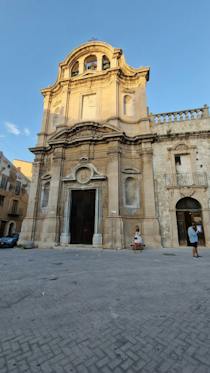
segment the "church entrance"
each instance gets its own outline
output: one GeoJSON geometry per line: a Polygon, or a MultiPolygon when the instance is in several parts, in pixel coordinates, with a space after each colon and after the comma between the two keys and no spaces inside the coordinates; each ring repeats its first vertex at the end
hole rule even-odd
{"type": "Polygon", "coordinates": [[[199,241],[198,245],[205,246],[205,240],[203,227],[202,220],[202,211],[200,203],[195,199],[187,197],[180,199],[177,203],[176,207],[177,223],[178,231],[179,245],[181,246],[185,246],[189,245],[189,240],[187,232],[187,231],[190,225],[191,227],[192,222],[195,222],[197,226],[201,231],[199,234],[199,241]]]}
{"type": "Polygon", "coordinates": [[[87,189],[85,190],[72,190],[71,199],[71,207],[70,224],[71,244],[92,244],[93,240],[94,229],[95,221],[95,199],[96,189],[87,189]]]}

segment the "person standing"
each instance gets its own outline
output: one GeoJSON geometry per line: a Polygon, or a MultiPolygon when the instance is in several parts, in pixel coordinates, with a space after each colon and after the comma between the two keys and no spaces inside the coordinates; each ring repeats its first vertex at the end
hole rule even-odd
{"type": "Polygon", "coordinates": [[[197,249],[198,243],[198,235],[199,231],[196,226],[195,222],[192,222],[192,224],[188,229],[188,235],[190,243],[190,244],[192,247],[192,255],[194,258],[198,258],[201,256],[198,253],[198,247],[197,249]]]}

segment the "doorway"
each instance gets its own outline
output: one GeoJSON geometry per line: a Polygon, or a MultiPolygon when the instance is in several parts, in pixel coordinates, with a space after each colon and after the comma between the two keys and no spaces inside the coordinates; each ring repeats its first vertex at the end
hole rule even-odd
{"type": "Polygon", "coordinates": [[[6,224],[7,222],[2,220],[1,222],[0,220],[0,237],[4,236],[6,224]]]}
{"type": "Polygon", "coordinates": [[[92,244],[94,231],[95,221],[95,199],[96,189],[88,189],[86,190],[72,190],[71,195],[71,207],[70,220],[70,224],[71,244],[92,244]]]}
{"type": "Polygon", "coordinates": [[[16,223],[13,222],[9,223],[8,236],[12,236],[13,233],[15,233],[15,224],[16,223]]]}
{"type": "Polygon", "coordinates": [[[202,221],[202,211],[200,203],[196,200],[192,198],[188,197],[184,198],[183,198],[177,202],[176,209],[177,223],[178,233],[179,245],[182,246],[189,246],[189,240],[187,231],[188,231],[189,226],[191,226],[192,222],[195,222],[197,226],[201,227],[201,231],[199,234],[199,240],[198,244],[202,246],[205,246],[205,239],[203,226],[202,221]]]}

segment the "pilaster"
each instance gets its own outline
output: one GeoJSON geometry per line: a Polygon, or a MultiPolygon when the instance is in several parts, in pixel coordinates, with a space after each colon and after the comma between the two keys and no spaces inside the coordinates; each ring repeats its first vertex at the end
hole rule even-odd
{"type": "Polygon", "coordinates": [[[147,246],[156,247],[161,245],[161,240],[160,236],[159,223],[156,215],[155,198],[154,182],[153,167],[153,156],[152,145],[150,141],[147,141],[142,143],[141,155],[142,157],[143,174],[144,206],[144,218],[142,224],[143,234],[145,242],[147,246]]]}
{"type": "Polygon", "coordinates": [[[42,162],[42,155],[40,154],[38,155],[37,155],[33,163],[32,176],[31,187],[30,185],[29,199],[26,216],[22,224],[21,232],[19,240],[19,244],[25,246],[26,244],[31,246],[35,239],[37,214],[39,198],[39,188],[40,170],[42,162]]]}
{"type": "Polygon", "coordinates": [[[70,238],[71,240],[70,233],[70,219],[71,201],[71,194],[69,189],[65,188],[64,191],[64,212],[63,227],[62,232],[60,237],[60,241],[61,245],[65,245],[70,243],[70,238]]]}
{"type": "Polygon", "coordinates": [[[108,248],[116,248],[120,249],[124,248],[123,222],[120,213],[120,163],[121,153],[118,141],[111,143],[107,152],[108,160],[107,174],[108,182],[108,218],[106,224],[106,240],[108,248]]]}
{"type": "Polygon", "coordinates": [[[96,247],[102,247],[102,241],[101,224],[102,218],[101,199],[101,190],[98,188],[96,188],[96,192],[95,207],[95,220],[94,229],[93,242],[93,246],[96,247]]]}
{"type": "Polygon", "coordinates": [[[51,172],[51,178],[49,198],[47,216],[43,224],[42,241],[47,243],[48,245],[57,243],[59,240],[59,223],[60,217],[59,204],[59,200],[61,192],[61,178],[62,174],[63,156],[63,148],[56,148],[54,151],[52,167],[51,172]]]}

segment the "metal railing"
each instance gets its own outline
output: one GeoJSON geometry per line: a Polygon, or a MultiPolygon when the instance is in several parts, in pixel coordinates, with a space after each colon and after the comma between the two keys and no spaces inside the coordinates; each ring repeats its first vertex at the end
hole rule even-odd
{"type": "Polygon", "coordinates": [[[21,209],[17,207],[18,208],[14,207],[11,207],[8,212],[8,215],[16,217],[14,216],[20,216],[22,213],[21,209]]]}

